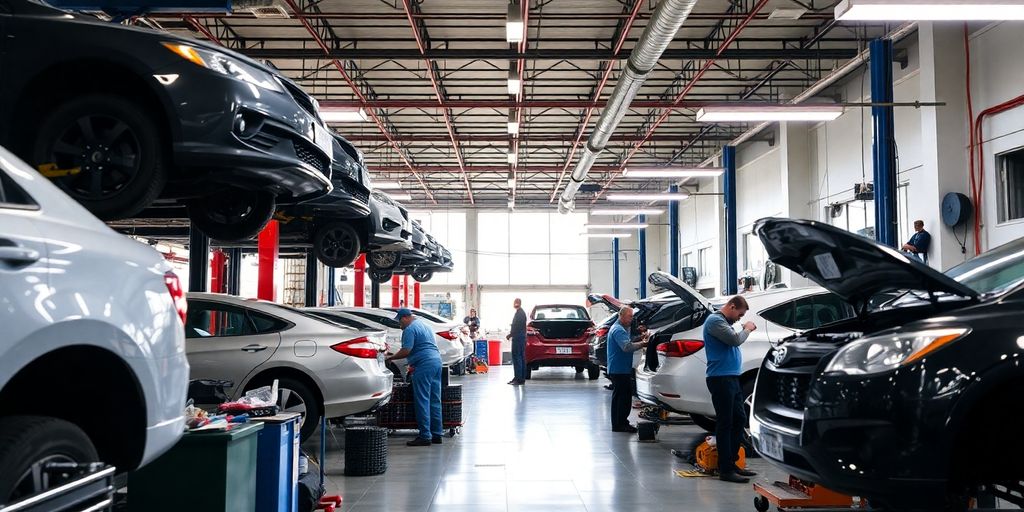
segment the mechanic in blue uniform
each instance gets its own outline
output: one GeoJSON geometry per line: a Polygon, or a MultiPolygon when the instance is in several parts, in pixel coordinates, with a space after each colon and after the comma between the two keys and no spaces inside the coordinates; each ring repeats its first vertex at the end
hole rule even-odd
{"type": "Polygon", "coordinates": [[[407,442],[407,446],[428,446],[432,444],[441,444],[443,431],[441,397],[442,364],[434,333],[423,321],[414,317],[411,310],[402,308],[397,311],[396,321],[400,323],[402,330],[402,348],[387,360],[407,358],[409,364],[412,368],[412,387],[415,413],[420,435],[414,440],[407,442]]]}
{"type": "Polygon", "coordinates": [[[632,307],[624,307],[619,311],[617,320],[608,331],[607,338],[607,376],[613,383],[610,412],[612,431],[634,433],[638,430],[627,422],[631,409],[634,384],[633,367],[633,352],[648,346],[648,335],[646,331],[632,340],[629,333],[632,326],[633,312],[632,307]]]}

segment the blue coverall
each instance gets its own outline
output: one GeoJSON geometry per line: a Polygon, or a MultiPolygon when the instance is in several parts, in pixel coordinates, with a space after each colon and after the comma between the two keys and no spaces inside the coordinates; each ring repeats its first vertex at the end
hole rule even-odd
{"type": "Polygon", "coordinates": [[[414,402],[414,408],[418,425],[420,438],[429,440],[433,437],[440,437],[443,433],[441,398],[441,389],[442,365],[434,334],[422,320],[416,319],[403,330],[402,339],[402,348],[411,350],[406,361],[415,369],[412,373],[412,387],[414,402]]]}

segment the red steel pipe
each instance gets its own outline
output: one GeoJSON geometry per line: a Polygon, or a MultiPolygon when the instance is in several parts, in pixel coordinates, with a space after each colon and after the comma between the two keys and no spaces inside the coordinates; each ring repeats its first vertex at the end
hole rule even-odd
{"type": "MultiPolygon", "coordinates": [[[[716,57],[707,60],[701,68],[680,92],[672,103],[674,107],[680,103],[709,69],[716,63],[717,59],[756,16],[758,12],[768,4],[770,0],[760,0],[739,24],[719,46],[715,52],[716,57]]],[[[631,159],[659,126],[667,119],[674,109],[670,108],[664,110],[655,122],[651,126],[641,140],[636,143],[633,148],[629,151],[619,167],[619,172],[614,173],[602,186],[591,202],[592,204],[598,201],[611,184],[618,177],[631,159]]]]}
{"type": "MultiPolygon", "coordinates": [[[[634,7],[626,21],[621,34],[613,50],[613,59],[606,61],[604,73],[592,97],[592,103],[596,103],[599,99],[614,67],[615,62],[614,57],[617,56],[627,38],[629,33],[642,5],[644,4],[644,0],[635,0],[634,7]]],[[[590,106],[586,111],[584,118],[577,130],[577,135],[561,172],[557,183],[550,196],[549,203],[554,202],[568,169],[571,164],[594,111],[596,107],[590,106]]]]}
{"type": "Polygon", "coordinates": [[[400,307],[400,275],[393,275],[391,284],[392,288],[392,307],[400,307]]]}
{"type": "Polygon", "coordinates": [[[403,283],[402,283],[404,302],[403,300],[402,306],[409,307],[410,301],[409,279],[409,275],[405,274],[403,277],[403,283]]]}

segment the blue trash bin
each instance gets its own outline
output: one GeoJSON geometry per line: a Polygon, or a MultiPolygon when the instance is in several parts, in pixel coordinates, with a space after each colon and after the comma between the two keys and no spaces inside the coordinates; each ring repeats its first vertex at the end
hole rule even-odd
{"type": "Polygon", "coordinates": [[[259,417],[252,420],[262,423],[264,428],[259,432],[257,446],[256,499],[256,512],[298,512],[297,485],[298,480],[299,426],[300,415],[296,413],[281,413],[275,416],[259,417]]]}

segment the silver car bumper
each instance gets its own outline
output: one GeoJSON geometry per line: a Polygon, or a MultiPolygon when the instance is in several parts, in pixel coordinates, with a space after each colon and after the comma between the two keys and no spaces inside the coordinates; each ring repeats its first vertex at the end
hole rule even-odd
{"type": "Polygon", "coordinates": [[[325,417],[334,418],[369,412],[390,400],[394,375],[375,359],[369,359],[346,357],[337,367],[318,375],[322,382],[324,395],[325,417]]]}

